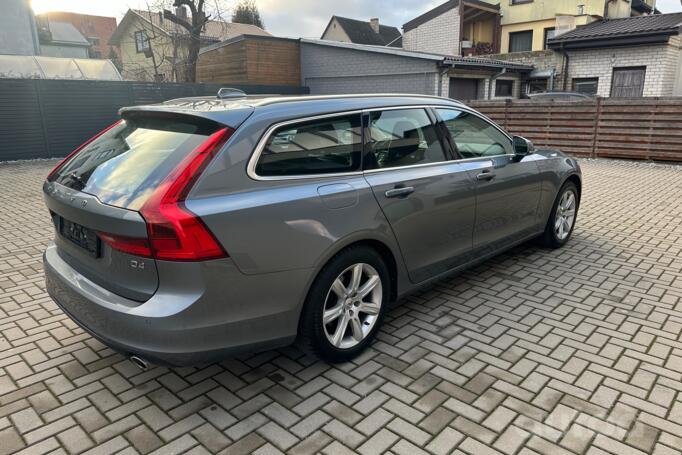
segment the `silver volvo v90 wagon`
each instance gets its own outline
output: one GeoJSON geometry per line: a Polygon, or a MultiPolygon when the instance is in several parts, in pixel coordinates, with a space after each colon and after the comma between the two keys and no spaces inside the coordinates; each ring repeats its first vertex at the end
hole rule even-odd
{"type": "Polygon", "coordinates": [[[474,264],[530,239],[536,238],[556,249],[569,241],[575,222],[581,194],[581,173],[576,161],[555,150],[535,150],[528,140],[511,136],[481,114],[453,100],[411,95],[377,95],[297,97],[253,97],[230,93],[224,96],[173,100],[159,105],[123,108],[120,120],[72,153],[50,173],[44,185],[45,200],[57,234],[43,255],[48,291],[60,307],[75,321],[102,342],[138,361],[182,365],[216,360],[246,350],[261,350],[286,345],[299,338],[302,345],[328,361],[346,361],[365,349],[378,331],[389,302],[433,280],[474,264]]]}

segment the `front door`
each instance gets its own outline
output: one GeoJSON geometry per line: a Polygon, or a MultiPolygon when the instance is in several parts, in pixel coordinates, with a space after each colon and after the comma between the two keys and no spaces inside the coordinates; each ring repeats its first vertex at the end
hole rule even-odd
{"type": "Polygon", "coordinates": [[[464,78],[450,78],[449,85],[449,94],[450,98],[458,100],[474,100],[478,98],[479,81],[478,79],[464,78]]]}
{"type": "Polygon", "coordinates": [[[465,168],[476,185],[476,214],[473,241],[474,254],[483,254],[495,251],[507,245],[527,237],[538,229],[536,216],[540,199],[541,182],[538,168],[532,155],[521,160],[514,156],[512,141],[506,134],[485,119],[467,111],[452,109],[436,109],[446,127],[461,159],[459,163],[465,168]]]}
{"type": "Polygon", "coordinates": [[[420,282],[459,265],[466,261],[471,252],[475,214],[475,196],[473,183],[466,169],[459,164],[448,160],[444,146],[427,111],[421,108],[383,110],[370,113],[366,136],[365,175],[384,214],[390,224],[398,242],[412,282],[420,282]]]}

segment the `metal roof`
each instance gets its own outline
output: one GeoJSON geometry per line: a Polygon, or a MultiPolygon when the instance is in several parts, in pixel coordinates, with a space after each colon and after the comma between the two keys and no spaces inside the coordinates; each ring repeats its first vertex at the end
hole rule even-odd
{"type": "Polygon", "coordinates": [[[482,57],[468,57],[454,56],[417,51],[412,51],[403,49],[384,46],[361,45],[353,43],[349,43],[325,40],[307,39],[301,39],[301,43],[305,43],[365,52],[371,52],[426,60],[446,66],[480,68],[500,69],[505,68],[509,70],[522,71],[531,71],[534,66],[482,57]]]}
{"type": "Polygon", "coordinates": [[[411,51],[400,48],[389,47],[385,46],[366,45],[327,40],[315,39],[308,39],[302,38],[300,42],[331,47],[343,48],[353,50],[386,54],[437,61],[442,61],[445,56],[441,54],[428,53],[424,52],[411,51]]]}
{"type": "Polygon", "coordinates": [[[49,30],[51,34],[51,40],[41,44],[60,44],[89,47],[90,43],[88,41],[71,23],[61,22],[49,21],[49,30]]]}
{"type": "Polygon", "coordinates": [[[467,57],[447,56],[444,60],[443,64],[459,67],[495,68],[505,68],[509,70],[522,71],[532,71],[535,66],[510,61],[481,57],[467,57]]]}
{"type": "Polygon", "coordinates": [[[609,41],[619,40],[623,44],[631,44],[667,41],[669,36],[679,34],[682,23],[682,13],[672,13],[670,14],[660,14],[644,16],[636,16],[627,18],[603,20],[580,26],[573,30],[558,36],[548,41],[548,47],[555,49],[559,48],[582,47],[598,44],[608,46],[609,41]]]}

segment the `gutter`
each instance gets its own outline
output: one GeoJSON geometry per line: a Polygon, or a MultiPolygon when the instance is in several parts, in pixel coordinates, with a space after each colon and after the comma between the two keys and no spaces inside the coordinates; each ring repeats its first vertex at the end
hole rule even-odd
{"type": "Polygon", "coordinates": [[[676,29],[663,32],[651,33],[632,34],[627,36],[609,37],[593,37],[562,41],[555,43],[550,43],[548,47],[553,50],[562,49],[590,49],[641,45],[658,44],[667,42],[671,36],[678,35],[680,31],[676,29]]]}
{"type": "Polygon", "coordinates": [[[449,60],[445,58],[443,64],[451,66],[453,68],[461,67],[466,68],[492,68],[494,69],[503,68],[510,71],[517,71],[521,72],[526,71],[532,71],[533,67],[526,65],[508,65],[497,63],[487,63],[480,61],[461,61],[449,60]]]}

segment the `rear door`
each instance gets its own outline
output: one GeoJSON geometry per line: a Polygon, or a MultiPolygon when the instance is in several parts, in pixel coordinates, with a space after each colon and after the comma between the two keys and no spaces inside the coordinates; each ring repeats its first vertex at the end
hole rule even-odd
{"type": "Polygon", "coordinates": [[[540,196],[541,181],[538,168],[532,156],[520,160],[514,156],[511,138],[487,120],[473,113],[464,110],[437,108],[437,112],[447,128],[454,146],[460,158],[459,163],[476,183],[476,216],[473,240],[474,253],[481,254],[494,251],[529,235],[537,229],[537,213],[540,196]]]}
{"type": "Polygon", "coordinates": [[[44,184],[45,199],[56,231],[55,240],[59,255],[76,270],[92,281],[112,292],[132,300],[144,301],[153,295],[159,285],[155,260],[135,254],[135,241],[147,238],[147,226],[139,210],[166,176],[194,149],[220,127],[214,122],[191,118],[161,118],[131,115],[87,145],[57,169],[44,184]],[[127,248],[131,253],[112,248],[109,243],[114,236],[119,242],[128,242],[127,248]]]}
{"type": "Polygon", "coordinates": [[[473,184],[465,168],[450,160],[429,111],[423,107],[377,110],[370,112],[367,117],[365,152],[363,163],[366,179],[391,226],[399,244],[412,281],[420,282],[459,265],[466,261],[472,247],[472,236],[475,211],[475,197],[473,184]]]}

